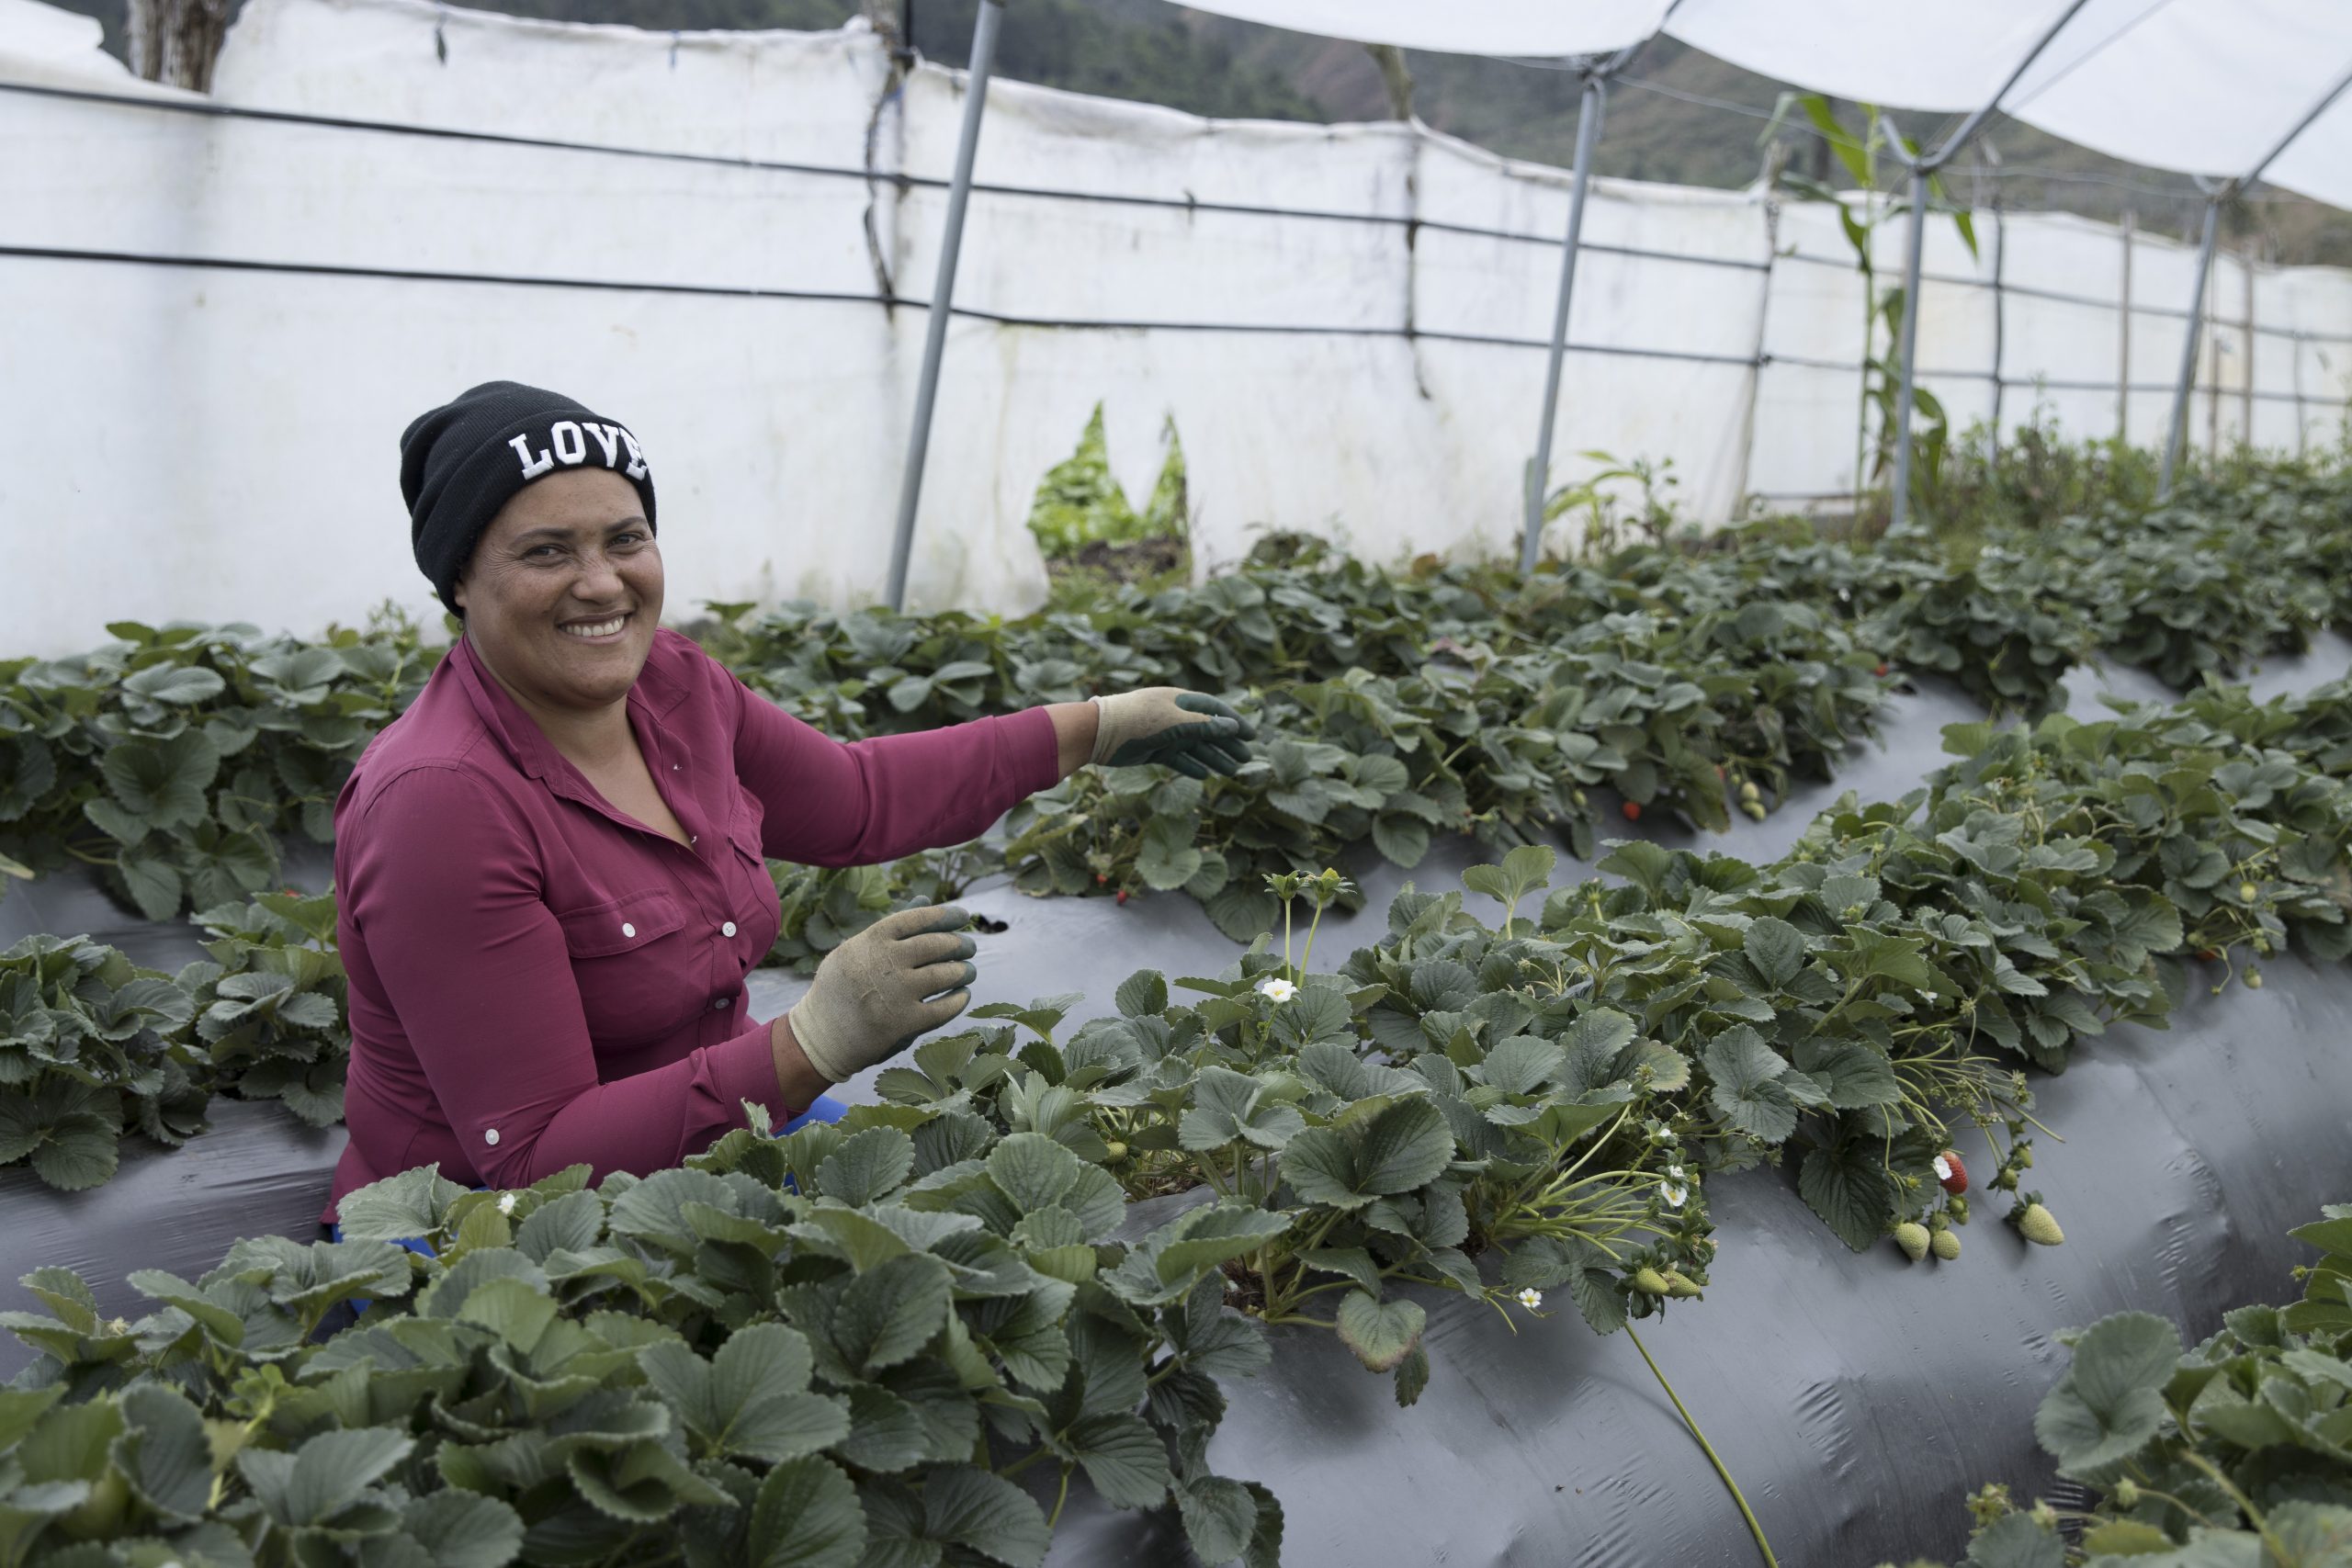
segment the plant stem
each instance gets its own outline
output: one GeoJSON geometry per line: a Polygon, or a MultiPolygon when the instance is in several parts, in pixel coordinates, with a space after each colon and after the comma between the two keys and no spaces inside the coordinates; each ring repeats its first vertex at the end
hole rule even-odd
{"type": "Polygon", "coordinates": [[[1779,1568],[1778,1561],[1759,1524],[1735,1480],[1629,1323],[1625,1327],[1628,1336],[1677,1412],[1731,1494],[1757,1543],[1767,1568],[1779,1568]]]}

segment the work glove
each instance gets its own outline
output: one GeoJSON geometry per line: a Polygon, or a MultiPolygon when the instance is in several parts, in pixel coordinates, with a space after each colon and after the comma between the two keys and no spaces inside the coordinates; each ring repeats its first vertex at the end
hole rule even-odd
{"type": "Polygon", "coordinates": [[[956,931],[970,919],[961,908],[927,906],[892,913],[843,942],[822,959],[808,991],[788,1012],[790,1029],[812,1067],[835,1084],[900,1051],[915,1038],[953,1020],[969,1004],[976,945],[971,935],[956,931]]]}
{"type": "Polygon", "coordinates": [[[1159,762],[1199,780],[1215,773],[1229,776],[1251,759],[1244,742],[1255,735],[1254,726],[1218,698],[1174,687],[1153,687],[1091,699],[1098,710],[1098,731],[1090,762],[1122,767],[1159,762]]]}

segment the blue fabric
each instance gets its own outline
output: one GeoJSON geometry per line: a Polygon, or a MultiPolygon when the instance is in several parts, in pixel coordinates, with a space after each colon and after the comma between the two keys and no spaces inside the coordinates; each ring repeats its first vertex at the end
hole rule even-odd
{"type": "MultiPolygon", "coordinates": [[[[837,1123],[845,1114],[850,1106],[829,1096],[820,1095],[806,1111],[785,1124],[778,1134],[790,1134],[811,1122],[837,1123]]],[[[424,1238],[402,1238],[394,1244],[426,1258],[437,1258],[436,1250],[424,1238]]],[[[330,1224],[330,1240],[339,1244],[343,1239],[340,1223],[330,1224]]],[[[372,1304],[371,1300],[356,1300],[351,1303],[355,1313],[363,1313],[372,1304]]],[[[478,1187],[472,1190],[481,1191],[488,1189],[478,1187]]]]}
{"type": "Polygon", "coordinates": [[[820,1095],[806,1111],[785,1124],[778,1135],[788,1134],[812,1122],[838,1122],[845,1114],[850,1106],[829,1096],[820,1095]]]}

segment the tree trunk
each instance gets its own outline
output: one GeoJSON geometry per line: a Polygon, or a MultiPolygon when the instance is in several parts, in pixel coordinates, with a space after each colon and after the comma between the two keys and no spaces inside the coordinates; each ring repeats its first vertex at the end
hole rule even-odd
{"type": "Polygon", "coordinates": [[[1392,45],[1365,45],[1380,68],[1388,93],[1393,118],[1409,122],[1413,116],[1412,98],[1413,82],[1401,50],[1392,45]]]}
{"type": "Polygon", "coordinates": [[[208,91],[228,23],[231,0],[128,0],[127,51],[130,66],[143,79],[199,92],[208,91]]]}

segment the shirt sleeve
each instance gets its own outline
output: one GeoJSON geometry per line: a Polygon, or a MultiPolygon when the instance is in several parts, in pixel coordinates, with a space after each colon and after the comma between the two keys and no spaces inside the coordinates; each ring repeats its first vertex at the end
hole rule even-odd
{"type": "Polygon", "coordinates": [[[734,761],[740,781],[764,806],[763,849],[769,857],[821,865],[875,864],[977,838],[1015,804],[1059,780],[1058,746],[1051,716],[1043,706],[921,732],[843,743],[831,739],[749,689],[738,677],[713,663],[726,677],[738,708],[734,761]]]}
{"type": "Polygon", "coordinates": [[[489,784],[457,767],[426,765],[389,782],[368,808],[345,896],[370,963],[446,1118],[481,1180],[497,1188],[519,1188],[576,1163],[640,1175],[676,1165],[743,1121],[742,1098],[763,1102],[780,1123],[799,1111],[780,1102],[765,1023],[651,1071],[602,1084],[561,926],[545,900],[536,848],[489,784]]]}

